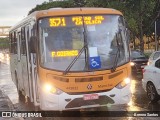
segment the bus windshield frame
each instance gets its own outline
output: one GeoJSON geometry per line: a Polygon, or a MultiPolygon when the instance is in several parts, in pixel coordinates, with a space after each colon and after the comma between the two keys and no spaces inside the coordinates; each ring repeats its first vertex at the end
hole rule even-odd
{"type": "Polygon", "coordinates": [[[116,57],[117,50],[119,50],[119,54],[117,62],[117,67],[129,62],[129,52],[127,35],[125,21],[124,23],[124,18],[120,15],[111,15],[107,14],[99,15],[94,14],[88,15],[83,16],[79,15],[61,16],[54,16],[42,18],[38,20],[38,27],[40,55],[40,63],[41,67],[48,69],[64,72],[71,63],[75,58],[78,54],[79,56],[73,65],[70,69],[71,72],[75,72],[105,70],[109,70],[113,68],[116,57]],[[84,47],[85,43],[85,38],[87,41],[87,51],[85,50],[79,55],[80,50],[84,47]],[[86,68],[86,60],[88,65],[86,68]],[[84,32],[86,32],[85,34],[84,36],[84,32]]]}

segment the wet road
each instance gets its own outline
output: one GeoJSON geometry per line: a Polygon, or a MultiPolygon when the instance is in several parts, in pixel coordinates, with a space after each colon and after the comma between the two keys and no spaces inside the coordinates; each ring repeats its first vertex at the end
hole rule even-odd
{"type": "MultiPolygon", "coordinates": [[[[111,106],[99,108],[97,109],[96,107],[96,110],[103,111],[160,111],[160,100],[159,102],[154,104],[149,102],[149,101],[147,98],[146,94],[142,88],[141,77],[142,76],[138,76],[138,78],[134,79],[133,78],[131,82],[132,86],[131,88],[132,92],[132,99],[129,105],[123,106],[111,106]]],[[[0,90],[2,90],[10,99],[14,105],[14,110],[19,111],[30,111],[34,110],[33,106],[27,102],[23,101],[19,101],[17,91],[15,87],[15,86],[11,80],[9,69],[9,65],[5,64],[1,64],[0,67],[0,90]]],[[[112,119],[110,120],[119,119],[124,119],[128,120],[133,119],[133,120],[138,119],[156,119],[158,120],[158,118],[144,117],[146,118],[128,117],[130,118],[123,117],[119,118],[115,117],[110,118],[104,117],[92,117],[92,114],[91,117],[73,118],[75,117],[62,118],[58,117],[52,118],[44,118],[51,120],[51,119],[55,120],[56,119],[61,120],[59,119],[68,120],[72,120],[78,119],[89,120],[93,119],[97,120],[105,120],[112,119]]],[[[31,118],[25,118],[25,120],[38,120],[38,118],[35,119],[31,118]]]]}
{"type": "Polygon", "coordinates": [[[143,89],[142,86],[142,81],[141,83],[142,76],[139,76],[139,78],[135,80],[133,78],[132,83],[132,99],[133,105],[134,105],[141,108],[145,109],[149,111],[160,111],[160,100],[156,103],[151,103],[148,99],[146,93],[143,89]]]}

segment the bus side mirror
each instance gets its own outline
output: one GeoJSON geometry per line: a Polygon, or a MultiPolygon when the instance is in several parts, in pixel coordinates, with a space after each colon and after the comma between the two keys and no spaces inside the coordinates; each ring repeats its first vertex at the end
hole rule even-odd
{"type": "Polygon", "coordinates": [[[32,36],[30,39],[30,47],[29,45],[30,49],[31,54],[32,53],[36,53],[36,37],[32,36]]]}

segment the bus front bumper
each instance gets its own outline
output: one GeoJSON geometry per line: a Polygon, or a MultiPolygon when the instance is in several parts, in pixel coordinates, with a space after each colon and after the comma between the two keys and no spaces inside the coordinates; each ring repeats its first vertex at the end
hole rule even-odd
{"type": "Polygon", "coordinates": [[[130,84],[128,84],[128,85],[121,89],[117,89],[116,87],[109,91],[105,92],[93,93],[89,94],[71,95],[68,94],[63,92],[62,94],[58,95],[53,94],[51,93],[47,93],[41,92],[40,97],[40,106],[41,110],[54,110],[59,111],[75,109],[79,109],[88,108],[97,107],[114,105],[127,104],[130,102],[131,97],[130,84]],[[98,98],[92,97],[93,98],[88,100],[84,100],[84,96],[87,96],[85,95],[90,95],[88,96],[94,95],[98,96],[98,98]]]}

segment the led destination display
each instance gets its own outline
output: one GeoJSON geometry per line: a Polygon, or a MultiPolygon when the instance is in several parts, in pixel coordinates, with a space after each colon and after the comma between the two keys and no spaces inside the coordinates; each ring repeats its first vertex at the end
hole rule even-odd
{"type": "MultiPolygon", "coordinates": [[[[104,19],[104,17],[102,16],[83,16],[85,17],[79,16],[73,16],[69,22],[71,22],[75,25],[77,26],[82,25],[83,25],[83,20],[84,22],[84,24],[88,25],[92,25],[101,24],[104,19]]],[[[59,26],[63,27],[67,26],[67,22],[65,21],[67,21],[65,17],[53,17],[55,18],[51,18],[50,17],[49,22],[50,27],[61,27],[59,26]]]]}

